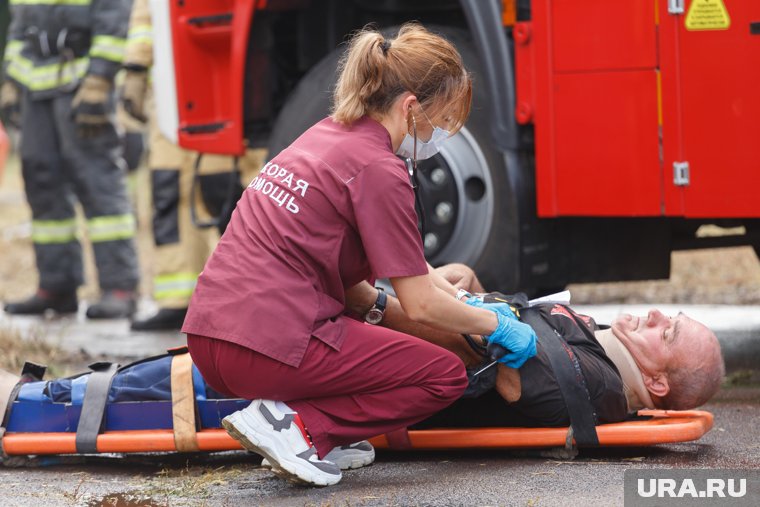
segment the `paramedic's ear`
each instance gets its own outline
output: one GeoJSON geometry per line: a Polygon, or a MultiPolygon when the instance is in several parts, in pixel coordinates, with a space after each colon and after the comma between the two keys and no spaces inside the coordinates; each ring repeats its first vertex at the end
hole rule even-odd
{"type": "Polygon", "coordinates": [[[409,94],[402,98],[402,105],[405,116],[411,112],[413,104],[417,101],[417,97],[413,94],[409,92],[405,92],[409,94]]]}

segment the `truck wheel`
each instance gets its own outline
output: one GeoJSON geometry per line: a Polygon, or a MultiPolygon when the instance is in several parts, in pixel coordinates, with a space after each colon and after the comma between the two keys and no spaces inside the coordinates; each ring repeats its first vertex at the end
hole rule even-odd
{"type": "MultiPolygon", "coordinates": [[[[490,105],[485,88],[480,84],[478,56],[466,31],[445,27],[434,29],[456,45],[474,79],[473,102],[470,116],[464,128],[445,143],[439,154],[418,164],[421,191],[426,225],[423,240],[426,257],[433,266],[459,261],[472,266],[487,289],[511,292],[519,288],[519,238],[517,208],[510,185],[504,155],[492,145],[489,124],[490,105]]],[[[308,72],[296,87],[278,116],[270,140],[270,152],[274,155],[286,147],[309,127],[329,114],[332,92],[336,78],[336,69],[343,47],[328,55],[308,72]]]]}

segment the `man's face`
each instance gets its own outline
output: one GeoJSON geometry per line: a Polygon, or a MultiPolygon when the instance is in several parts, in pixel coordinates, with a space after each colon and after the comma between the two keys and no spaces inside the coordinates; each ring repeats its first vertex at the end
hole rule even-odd
{"type": "Polygon", "coordinates": [[[677,365],[688,361],[689,354],[697,354],[702,347],[700,340],[688,339],[699,336],[702,325],[681,313],[672,318],[663,314],[658,310],[654,309],[649,311],[646,317],[639,317],[621,313],[612,323],[612,330],[615,335],[629,351],[643,373],[648,375],[653,376],[677,365]]]}

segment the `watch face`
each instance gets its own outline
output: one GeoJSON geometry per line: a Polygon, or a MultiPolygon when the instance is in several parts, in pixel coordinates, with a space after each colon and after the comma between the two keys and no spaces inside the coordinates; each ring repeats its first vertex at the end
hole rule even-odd
{"type": "Polygon", "coordinates": [[[365,321],[371,324],[376,324],[380,323],[383,317],[384,313],[380,310],[376,308],[371,308],[365,317],[365,321]]]}

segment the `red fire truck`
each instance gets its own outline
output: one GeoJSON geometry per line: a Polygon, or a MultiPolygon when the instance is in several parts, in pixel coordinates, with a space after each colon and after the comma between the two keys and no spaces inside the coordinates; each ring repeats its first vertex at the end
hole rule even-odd
{"type": "Polygon", "coordinates": [[[547,290],[572,282],[668,278],[672,250],[737,245],[760,247],[760,133],[760,2],[745,0],[651,0],[647,1],[561,0],[172,0],[160,18],[172,26],[165,43],[172,46],[177,97],[168,101],[177,115],[171,128],[182,145],[205,152],[236,154],[251,146],[267,146],[274,154],[328,112],[336,65],[349,33],[371,22],[390,33],[406,20],[417,20],[455,42],[475,79],[472,114],[464,130],[448,141],[441,153],[420,166],[427,227],[423,238],[427,257],[434,265],[458,260],[474,266],[489,288],[547,290]],[[717,225],[722,234],[702,234],[707,224],[717,225]]]}

